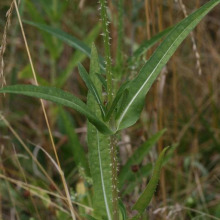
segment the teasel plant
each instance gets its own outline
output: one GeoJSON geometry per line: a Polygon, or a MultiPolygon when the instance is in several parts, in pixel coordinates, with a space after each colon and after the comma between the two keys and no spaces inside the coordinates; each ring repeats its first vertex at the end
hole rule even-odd
{"type": "MultiPolygon", "coordinates": [[[[80,51],[90,58],[90,63],[89,74],[82,64],[78,63],[78,69],[81,77],[85,83],[88,89],[87,101],[86,103],[70,93],[55,87],[35,85],[14,85],[6,86],[0,89],[0,93],[5,94],[9,93],[29,96],[50,101],[69,108],[76,110],[87,118],[87,137],[90,173],[93,181],[94,196],[93,197],[93,213],[87,216],[88,219],[105,220],[115,220],[128,219],[124,206],[119,197],[120,193],[118,183],[118,141],[121,131],[134,125],[140,117],[144,105],[145,97],[153,84],[166,64],[182,42],[205,16],[211,10],[220,3],[220,0],[211,0],[174,26],[169,28],[155,36],[146,43],[142,44],[126,62],[129,66],[144,53],[150,47],[159,41],[162,37],[166,37],[146,62],[134,78],[122,83],[118,86],[115,82],[122,81],[122,75],[128,75],[128,73],[121,73],[117,75],[120,71],[129,70],[117,64],[122,64],[123,57],[120,55],[121,51],[117,51],[117,58],[121,60],[116,63],[117,69],[112,63],[109,27],[108,8],[106,0],[100,0],[98,4],[102,26],[103,41],[105,54],[104,58],[98,53],[95,44],[90,48],[75,38],[61,31],[42,24],[26,21],[24,22],[49,33],[72,46],[80,51]]],[[[130,218],[133,220],[141,218],[145,210],[149,205],[154,194],[159,180],[161,168],[165,162],[166,154],[171,148],[165,147],[159,156],[154,166],[151,178],[145,189],[140,196],[132,208],[137,214],[130,218]]],[[[154,144],[165,131],[161,131],[153,139],[154,144]]],[[[119,25],[119,36],[123,36],[123,25],[119,25]]],[[[119,16],[120,18],[118,22],[122,23],[123,16],[119,16]]],[[[123,0],[120,0],[119,6],[122,7],[123,0]]],[[[119,44],[124,43],[120,37],[119,44]]],[[[121,179],[123,180],[127,177],[122,175],[121,179]]],[[[120,44],[117,48],[123,48],[120,44]]],[[[71,218],[75,219],[73,213],[71,218]]]]}

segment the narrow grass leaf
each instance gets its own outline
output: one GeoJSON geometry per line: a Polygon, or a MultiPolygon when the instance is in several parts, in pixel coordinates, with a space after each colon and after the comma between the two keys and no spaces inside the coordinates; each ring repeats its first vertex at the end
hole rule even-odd
{"type": "Polygon", "coordinates": [[[123,220],[127,220],[128,219],[126,209],[121,199],[119,199],[119,207],[122,219],[123,220]]]}
{"type": "MultiPolygon", "coordinates": [[[[50,53],[50,54],[53,59],[57,59],[60,55],[62,51],[63,47],[62,48],[62,43],[61,41],[57,41],[52,35],[44,31],[41,31],[41,33],[47,50],[48,49],[50,53]]],[[[33,1],[25,0],[25,6],[27,7],[27,11],[34,23],[35,22],[36,22],[40,24],[45,24],[45,21],[43,17],[36,6],[31,2],[33,1]]]]}
{"type": "Polygon", "coordinates": [[[143,108],[144,104],[144,99],[146,95],[153,83],[156,79],[163,67],[174,53],[178,47],[182,42],[188,35],[192,30],[211,9],[220,3],[220,0],[211,0],[186,18],[177,24],[173,30],[169,34],[160,46],[159,46],[151,57],[142,68],[139,73],[137,77],[129,84],[129,93],[126,104],[117,119],[117,126],[119,130],[130,126],[134,124],[138,119],[143,108]]]}
{"type": "Polygon", "coordinates": [[[143,144],[139,147],[137,149],[128,160],[121,170],[119,174],[119,188],[122,188],[125,183],[133,173],[131,169],[132,166],[140,164],[144,158],[155,145],[156,143],[164,133],[166,130],[167,129],[163,129],[155,134],[151,137],[143,144]]]}
{"type": "MultiPolygon", "coordinates": [[[[78,64],[79,63],[84,61],[86,57],[86,55],[80,51],[78,49],[71,57],[67,65],[67,66],[61,74],[56,78],[55,82],[55,86],[61,89],[66,82],[73,72],[73,70],[78,64]]],[[[95,40],[98,36],[101,30],[101,26],[99,22],[88,34],[83,41],[86,45],[91,45],[95,40]]]]}
{"type": "Polygon", "coordinates": [[[140,215],[142,214],[149,204],[154,194],[159,180],[160,174],[160,173],[164,159],[165,154],[169,147],[164,148],[164,149],[159,156],[158,160],[156,162],[153,172],[152,176],[147,186],[144,191],[139,198],[135,204],[132,209],[138,211],[140,215]]]}
{"type": "Polygon", "coordinates": [[[90,77],[85,68],[80,64],[79,63],[78,67],[81,78],[82,78],[86,85],[89,90],[94,97],[99,106],[100,109],[103,116],[104,118],[105,116],[105,111],[104,107],[102,103],[102,101],[94,84],[90,78],[90,77]]]}
{"type": "MultiPolygon", "coordinates": [[[[91,174],[93,180],[94,194],[93,201],[94,217],[101,219],[105,219],[112,220],[112,204],[111,199],[112,201],[111,186],[111,160],[109,150],[109,146],[110,140],[109,136],[104,135],[97,131],[97,129],[90,123],[88,123],[88,128],[87,135],[89,151],[89,162],[91,174]]],[[[100,69],[99,64],[97,52],[94,45],[92,47],[92,57],[90,65],[90,74],[91,79],[95,86],[100,97],[102,92],[102,84],[96,76],[97,73],[100,73],[100,69]]],[[[89,108],[93,111],[97,118],[101,118],[101,112],[97,103],[93,95],[89,91],[87,100],[87,104],[89,108]]]]}
{"type": "Polygon", "coordinates": [[[138,172],[130,172],[130,173],[127,178],[127,184],[125,190],[123,190],[122,195],[122,197],[126,195],[130,195],[133,191],[134,192],[136,186],[142,182],[144,177],[145,178],[148,177],[152,172],[153,167],[151,163],[150,163],[146,165],[139,168],[138,166],[138,172]]]}
{"type": "Polygon", "coordinates": [[[136,61],[140,56],[144,54],[153,46],[157,43],[158,43],[158,41],[169,33],[171,32],[171,30],[175,27],[170,27],[160,32],[154,36],[150,39],[143,42],[138,48],[138,49],[135,50],[133,55],[129,58],[128,63],[129,65],[133,65],[131,64],[136,61]]]}
{"type": "MultiPolygon", "coordinates": [[[[72,47],[80,51],[86,55],[90,58],[91,56],[91,49],[84,43],[75,37],[70,35],[63,31],[59,29],[51,27],[47,25],[38,23],[25,20],[23,22],[25,23],[33,26],[50,34],[51,34],[72,47]]],[[[99,57],[100,65],[103,70],[104,68],[104,62],[102,57],[99,57]]]]}
{"type": "Polygon", "coordinates": [[[51,87],[38,86],[30,85],[15,85],[13,86],[8,86],[1,89],[0,88],[0,93],[8,93],[24,95],[38,98],[47,100],[74,109],[87,117],[87,118],[91,123],[95,125],[98,130],[103,133],[108,134],[112,133],[112,131],[108,128],[106,124],[97,118],[94,114],[87,106],[86,104],[76,97],[69,93],[57,88],[51,87]]]}

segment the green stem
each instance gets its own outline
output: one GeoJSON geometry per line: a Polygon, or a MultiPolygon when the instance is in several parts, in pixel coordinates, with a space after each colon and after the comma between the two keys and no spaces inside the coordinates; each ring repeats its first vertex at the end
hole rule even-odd
{"type": "Polygon", "coordinates": [[[107,10],[106,1],[104,0],[100,0],[101,20],[102,21],[103,35],[105,51],[105,57],[106,71],[107,87],[108,105],[109,106],[111,105],[113,97],[112,79],[111,64],[112,66],[110,47],[110,39],[108,27],[110,22],[108,20],[107,14],[107,10]]]}
{"type": "Polygon", "coordinates": [[[116,145],[117,147],[117,140],[116,135],[112,135],[111,138],[110,143],[111,151],[111,155],[112,173],[112,198],[113,216],[113,220],[119,220],[119,216],[118,201],[118,182],[117,177],[118,167],[117,150],[116,145]]]}
{"type": "Polygon", "coordinates": [[[123,63],[122,48],[124,35],[123,28],[123,6],[124,0],[118,0],[118,18],[117,31],[118,33],[117,46],[116,61],[116,65],[118,73],[121,77],[121,71],[123,63]]]}

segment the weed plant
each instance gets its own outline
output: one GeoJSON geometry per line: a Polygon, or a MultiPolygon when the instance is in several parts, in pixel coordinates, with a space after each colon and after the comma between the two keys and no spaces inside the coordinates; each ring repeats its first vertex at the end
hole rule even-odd
{"type": "MultiPolygon", "coordinates": [[[[58,192],[59,197],[45,190],[41,194],[55,196],[65,201],[66,207],[57,207],[55,202],[50,201],[59,211],[57,219],[104,219],[112,220],[139,219],[146,218],[145,210],[149,205],[156,190],[160,176],[161,167],[171,158],[174,147],[166,147],[162,149],[154,165],[149,164],[143,168],[142,172],[148,173],[152,170],[151,179],[133,206],[134,213],[132,217],[127,216],[128,211],[119,196],[125,181],[132,178],[132,172],[130,168],[141,162],[146,155],[163,134],[165,130],[160,131],[151,137],[148,141],[138,148],[121,169],[119,174],[118,153],[118,145],[121,133],[126,129],[134,125],[139,119],[145,103],[145,97],[164,67],[183,41],[197,25],[215,6],[219,4],[220,0],[212,0],[208,2],[174,26],[161,32],[142,44],[127,60],[123,52],[124,37],[123,26],[123,0],[119,0],[117,4],[118,12],[117,30],[118,34],[116,60],[111,54],[111,42],[107,1],[100,0],[98,4],[100,13],[101,25],[97,25],[87,37],[86,42],[91,43],[96,37],[102,27],[104,51],[104,58],[99,54],[94,43],[91,47],[74,37],[67,34],[58,27],[49,27],[43,20],[39,21],[38,12],[31,1],[24,1],[32,15],[33,21],[22,21],[39,29],[42,33],[44,41],[49,51],[51,74],[50,84],[36,74],[31,54],[25,34],[16,0],[12,4],[17,13],[29,59],[29,63],[22,75],[29,78],[32,71],[35,85],[17,85],[5,86],[0,89],[1,94],[18,94],[33,97],[40,99],[55,157],[55,161],[45,149],[38,147],[55,166],[62,181],[65,197],[45,170],[45,169],[13,129],[2,114],[1,118],[3,122],[15,136],[17,140],[26,150],[37,166],[43,176],[47,178],[58,192]],[[93,186],[92,202],[87,198],[82,199],[82,204],[75,203],[67,184],[67,178],[62,170],[54,139],[43,99],[59,104],[57,111],[60,117],[59,122],[61,129],[65,131],[74,147],[69,146],[66,150],[74,154],[74,162],[78,167],[84,179],[93,186]],[[74,124],[69,114],[61,106],[68,107],[79,112],[87,118],[88,161],[74,131],[74,124]],[[88,89],[87,102],[83,101],[72,94],[61,89],[76,65],[78,65],[78,70],[81,77],[88,89]],[[57,76],[55,64],[62,51],[62,41],[78,50],[62,75],[57,76]],[[139,58],[164,37],[166,37],[141,68],[139,72],[134,74],[128,74],[139,58]],[[90,59],[89,72],[81,63],[87,55],[90,59]],[[93,207],[87,211],[80,211],[86,204],[93,207]]],[[[67,3],[63,4],[55,0],[53,7],[43,0],[40,3],[52,21],[59,21],[67,3]]],[[[36,196],[37,189],[25,182],[24,187],[29,190],[32,196],[36,196]]],[[[40,209],[33,201],[32,197],[33,206],[39,219],[41,219],[40,209]]],[[[0,175],[9,182],[13,180],[4,176],[4,170],[0,175]]],[[[4,187],[10,189],[10,185],[5,183],[4,187]]],[[[78,187],[84,187],[79,183],[78,187]]]]}

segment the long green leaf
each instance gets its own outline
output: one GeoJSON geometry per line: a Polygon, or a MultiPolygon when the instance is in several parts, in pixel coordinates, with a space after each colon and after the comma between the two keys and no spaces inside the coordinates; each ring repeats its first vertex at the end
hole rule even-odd
{"type": "Polygon", "coordinates": [[[131,168],[133,165],[137,165],[142,162],[142,161],[144,158],[149,152],[160,138],[164,133],[165,132],[165,128],[164,130],[158,132],[151,137],[143,144],[138,148],[128,160],[121,170],[119,174],[119,188],[122,188],[125,182],[132,174],[131,168]]]}
{"type": "Polygon", "coordinates": [[[157,43],[158,41],[169,33],[171,32],[171,30],[175,27],[170,27],[168,28],[163,31],[162,31],[154,36],[150,39],[145,41],[134,51],[133,55],[129,58],[128,63],[129,65],[133,65],[131,64],[136,61],[142,54],[146,53],[148,49],[149,49],[157,43]]]}
{"type": "Polygon", "coordinates": [[[124,197],[126,195],[130,195],[134,190],[137,185],[141,184],[141,183],[143,180],[143,178],[147,178],[152,173],[153,167],[151,163],[147,163],[149,164],[143,166],[139,168],[137,172],[134,172],[130,173],[127,179],[128,181],[127,185],[125,189],[122,193],[122,197],[124,197]]]}
{"type": "Polygon", "coordinates": [[[43,24],[35,22],[31,22],[31,21],[24,20],[23,22],[30,25],[35,27],[48,33],[52,35],[57,37],[59,39],[66,43],[72,47],[79,50],[85,54],[89,57],[90,57],[90,53],[91,51],[89,47],[81,41],[75,37],[70,35],[63,31],[59,29],[43,24]]]}
{"type": "MultiPolygon", "coordinates": [[[[89,151],[89,161],[92,179],[93,179],[94,194],[93,203],[94,213],[94,217],[101,219],[105,219],[112,220],[112,205],[111,198],[112,200],[111,187],[111,160],[109,150],[109,144],[110,140],[109,136],[104,135],[98,132],[96,128],[90,123],[88,123],[88,128],[87,135],[89,151]]],[[[102,89],[102,85],[97,76],[95,74],[100,73],[100,69],[98,60],[98,56],[94,44],[92,47],[92,57],[90,67],[90,74],[91,79],[95,86],[101,98],[102,89]]],[[[89,91],[88,95],[87,102],[88,107],[95,113],[98,118],[101,118],[101,112],[97,103],[93,95],[89,91]]]]}
{"type": "Polygon", "coordinates": [[[91,93],[94,97],[100,108],[101,112],[104,118],[105,116],[105,110],[100,97],[96,88],[85,68],[80,64],[79,63],[78,67],[81,78],[83,79],[87,87],[91,93]]]}
{"type": "Polygon", "coordinates": [[[38,98],[48,100],[61,105],[74,109],[87,117],[87,118],[91,123],[95,125],[98,130],[103,133],[108,134],[112,133],[105,123],[98,119],[94,114],[87,106],[85,103],[71,94],[60,89],[52,87],[37,86],[31,85],[15,85],[13,86],[8,86],[1,89],[0,88],[0,93],[8,93],[19,94],[38,98]]]}
{"type": "MultiPolygon", "coordinates": [[[[61,42],[56,39],[54,39],[54,37],[48,33],[44,31],[41,31],[44,42],[44,43],[46,47],[49,51],[52,58],[56,60],[59,56],[62,51],[63,48],[61,42]]],[[[33,2],[29,0],[25,0],[25,6],[27,7],[27,11],[31,17],[31,20],[32,18],[33,22],[37,22],[40,24],[45,24],[44,18],[43,18],[41,14],[38,10],[39,9],[33,2]]]]}
{"type": "Polygon", "coordinates": [[[147,186],[144,191],[135,204],[132,209],[138,211],[140,216],[144,211],[145,209],[149,204],[154,194],[159,180],[160,174],[160,173],[162,166],[165,154],[169,147],[166,147],[161,153],[155,165],[152,176],[147,186]]]}
{"type": "MultiPolygon", "coordinates": [[[[70,35],[63,31],[59,29],[51,27],[50,26],[38,23],[25,20],[24,19],[24,23],[31,25],[41,30],[46,31],[46,32],[51,34],[69,45],[74,48],[82,52],[90,58],[91,58],[91,49],[84,43],[75,37],[70,35]]],[[[100,65],[102,69],[104,69],[104,65],[103,58],[99,57],[100,65]]]]}
{"type": "MultiPolygon", "coordinates": [[[[67,66],[56,79],[55,82],[55,86],[61,89],[73,72],[73,69],[79,64],[77,63],[83,62],[83,61],[86,57],[86,55],[80,51],[78,49],[71,57],[69,61],[67,66]]],[[[87,35],[83,41],[86,45],[91,45],[95,40],[98,36],[101,30],[101,26],[99,22],[87,35]]]]}
{"type": "Polygon", "coordinates": [[[122,219],[123,220],[127,220],[128,219],[126,209],[121,199],[119,199],[119,207],[122,219]]]}
{"type": "Polygon", "coordinates": [[[187,36],[190,32],[201,20],[213,7],[220,3],[220,0],[211,0],[206,4],[176,25],[174,29],[170,33],[163,42],[157,49],[140,71],[138,75],[129,85],[129,93],[126,104],[121,113],[117,119],[117,126],[119,130],[128,127],[132,125],[137,121],[142,110],[144,105],[144,99],[146,95],[150,88],[162,69],[164,65],[165,65],[181,43],[187,36]]]}

